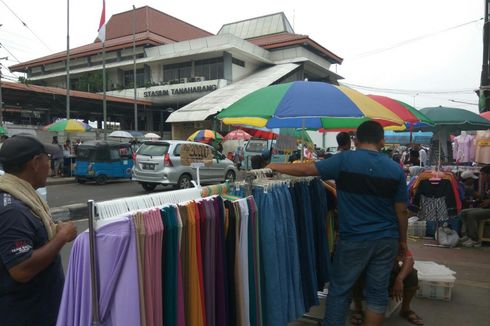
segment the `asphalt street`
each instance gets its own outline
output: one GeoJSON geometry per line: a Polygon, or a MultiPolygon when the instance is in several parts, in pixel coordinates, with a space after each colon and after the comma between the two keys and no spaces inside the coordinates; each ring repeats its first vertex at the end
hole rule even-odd
{"type": "MultiPolygon", "coordinates": [[[[47,186],[48,198],[48,203],[51,208],[74,204],[85,203],[90,199],[97,201],[107,200],[131,196],[136,196],[146,194],[142,187],[138,183],[124,180],[126,181],[113,181],[103,185],[98,185],[94,183],[79,184],[75,183],[52,185],[47,186]]],[[[158,186],[155,191],[164,191],[171,190],[171,187],[158,186]]]]}

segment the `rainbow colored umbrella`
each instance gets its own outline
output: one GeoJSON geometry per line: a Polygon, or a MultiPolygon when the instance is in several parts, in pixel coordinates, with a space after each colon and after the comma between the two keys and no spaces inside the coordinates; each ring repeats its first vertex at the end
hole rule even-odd
{"type": "Polygon", "coordinates": [[[205,129],[201,130],[199,130],[190,135],[187,139],[188,141],[203,142],[209,143],[210,142],[220,142],[223,140],[223,136],[217,132],[213,130],[205,129]]]}
{"type": "Polygon", "coordinates": [[[366,95],[371,98],[393,112],[403,120],[405,124],[401,126],[389,126],[384,129],[395,130],[409,130],[420,127],[433,125],[432,121],[426,116],[422,113],[413,107],[408,104],[401,101],[396,100],[389,97],[376,95],[366,95]]]}
{"type": "Polygon", "coordinates": [[[230,131],[226,136],[225,134],[224,140],[248,140],[252,138],[252,136],[248,133],[246,131],[239,129],[235,129],[237,130],[230,131]]]}
{"type": "Polygon", "coordinates": [[[43,126],[43,130],[59,132],[63,131],[66,132],[85,132],[93,128],[88,125],[82,121],[81,121],[74,119],[62,119],[44,127],[43,126]]]}
{"type": "Polygon", "coordinates": [[[291,83],[279,84],[265,87],[249,94],[222,111],[217,117],[226,124],[245,125],[272,128],[307,128],[312,129],[329,128],[355,128],[365,121],[370,120],[376,120],[384,126],[393,125],[404,125],[403,120],[391,111],[369,97],[350,88],[321,82],[296,81],[291,83]]]}

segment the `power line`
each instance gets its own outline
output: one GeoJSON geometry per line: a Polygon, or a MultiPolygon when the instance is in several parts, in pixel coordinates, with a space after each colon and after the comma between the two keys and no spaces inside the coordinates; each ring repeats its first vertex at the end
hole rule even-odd
{"type": "Polygon", "coordinates": [[[391,93],[411,95],[419,94],[417,95],[427,94],[425,95],[434,94],[446,94],[467,93],[474,93],[474,88],[463,89],[449,90],[414,90],[416,89],[411,90],[403,89],[381,88],[369,86],[346,83],[344,82],[341,84],[351,87],[380,92],[391,93]]]}
{"type": "Polygon", "coordinates": [[[434,32],[426,34],[400,42],[394,44],[386,47],[376,49],[361,53],[351,58],[345,58],[348,59],[353,60],[369,56],[374,55],[394,49],[411,43],[443,33],[449,31],[463,27],[467,25],[472,24],[481,20],[483,20],[483,16],[482,18],[477,19],[464,23],[434,32]]]}
{"type": "Polygon", "coordinates": [[[9,54],[11,56],[14,58],[16,62],[20,63],[20,60],[10,51],[8,49],[4,44],[0,42],[0,47],[6,50],[9,54]]]}
{"type": "Polygon", "coordinates": [[[29,27],[14,11],[2,0],[0,0],[3,4],[22,24],[25,27],[44,45],[50,52],[53,52],[45,42],[29,27]]]}

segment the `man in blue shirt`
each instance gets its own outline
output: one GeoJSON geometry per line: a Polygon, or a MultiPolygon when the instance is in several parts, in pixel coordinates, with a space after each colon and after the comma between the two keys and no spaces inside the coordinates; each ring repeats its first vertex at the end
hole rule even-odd
{"type": "Polygon", "coordinates": [[[368,121],[360,125],[356,134],[358,145],[356,151],[345,151],[325,160],[314,163],[294,164],[271,164],[267,167],[279,172],[296,176],[320,176],[325,179],[332,179],[336,180],[339,221],[339,236],[330,277],[330,283],[326,306],[325,325],[344,325],[349,305],[352,288],[361,273],[366,272],[365,290],[367,309],[365,317],[365,325],[381,325],[388,300],[388,291],[389,279],[394,260],[398,252],[402,255],[406,253],[407,211],[406,207],[407,199],[406,179],[401,167],[392,160],[379,152],[384,146],[384,130],[378,122],[368,121]]]}

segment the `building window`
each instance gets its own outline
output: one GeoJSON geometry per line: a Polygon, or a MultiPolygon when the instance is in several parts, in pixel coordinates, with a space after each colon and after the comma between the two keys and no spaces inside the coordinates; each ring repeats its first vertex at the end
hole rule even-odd
{"type": "Polygon", "coordinates": [[[197,77],[204,77],[205,80],[209,80],[222,79],[224,76],[223,58],[213,58],[215,59],[201,60],[195,61],[195,70],[194,75],[197,77]]]}
{"type": "MultiPolygon", "coordinates": [[[[129,71],[124,71],[124,87],[126,88],[130,88],[134,87],[133,80],[134,74],[133,70],[127,70],[129,71]]],[[[143,68],[136,70],[136,86],[139,87],[143,87],[145,84],[145,72],[143,68]]]]}
{"type": "Polygon", "coordinates": [[[245,62],[236,58],[232,58],[232,63],[239,66],[244,67],[245,67],[245,62]]]}
{"type": "Polygon", "coordinates": [[[179,80],[185,78],[189,78],[191,77],[192,69],[192,63],[190,62],[185,62],[187,63],[182,63],[169,65],[165,65],[163,68],[164,76],[164,82],[181,81],[179,80]]]}

